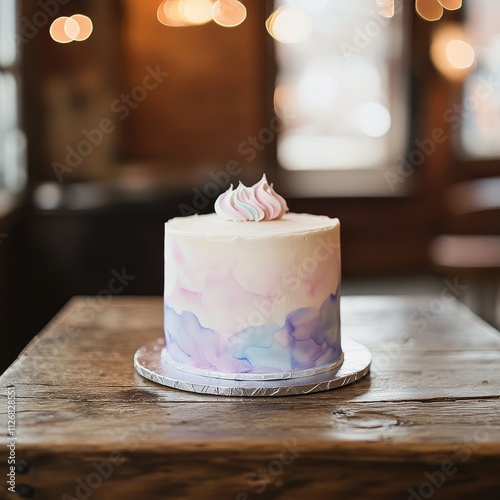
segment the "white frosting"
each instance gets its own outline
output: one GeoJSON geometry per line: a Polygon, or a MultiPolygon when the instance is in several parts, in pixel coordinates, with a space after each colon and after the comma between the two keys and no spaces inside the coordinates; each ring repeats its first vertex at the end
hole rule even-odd
{"type": "Polygon", "coordinates": [[[329,294],[337,294],[340,287],[340,223],[337,219],[307,214],[287,213],[282,219],[257,223],[230,222],[222,220],[215,214],[176,218],[165,224],[165,302],[179,314],[187,310],[195,314],[203,326],[218,331],[226,338],[248,326],[253,326],[269,322],[284,323],[289,312],[306,307],[319,308],[329,294]]]}
{"type": "Polygon", "coordinates": [[[233,221],[223,220],[214,214],[202,215],[195,215],[188,217],[179,217],[169,220],[166,224],[166,229],[171,233],[196,236],[205,239],[226,240],[238,237],[247,238],[256,238],[272,236],[290,236],[318,232],[338,226],[340,220],[317,215],[298,213],[288,213],[278,220],[267,221],[256,224],[243,224],[233,221]]]}

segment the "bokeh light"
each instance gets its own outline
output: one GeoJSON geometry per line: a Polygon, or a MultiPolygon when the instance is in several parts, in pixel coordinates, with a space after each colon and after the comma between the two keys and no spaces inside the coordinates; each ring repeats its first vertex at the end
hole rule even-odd
{"type": "Polygon", "coordinates": [[[465,69],[471,67],[474,61],[474,51],[470,44],[463,40],[456,39],[451,41],[447,44],[446,51],[446,55],[450,64],[456,68],[461,69],[465,69]]]}
{"type": "Polygon", "coordinates": [[[70,17],[65,21],[64,26],[64,30],[66,34],[72,41],[76,40],[80,33],[80,28],[78,22],[72,17],[70,17]]]}
{"type": "Polygon", "coordinates": [[[237,0],[218,0],[213,4],[212,11],[212,16],[214,21],[221,26],[226,27],[235,27],[243,23],[247,16],[247,9],[242,3],[237,0]]]}
{"type": "Polygon", "coordinates": [[[383,17],[387,18],[391,18],[394,16],[395,8],[394,0],[377,0],[377,10],[379,14],[383,17]]]}
{"type": "Polygon", "coordinates": [[[74,40],[68,36],[65,30],[65,24],[69,17],[63,16],[65,17],[60,17],[54,20],[50,27],[49,32],[52,39],[56,42],[63,44],[69,43],[74,40]]]}
{"type": "Polygon", "coordinates": [[[443,15],[443,8],[441,4],[436,0],[415,0],[415,8],[418,14],[424,19],[428,21],[436,21],[440,19],[443,15]]]}
{"type": "Polygon", "coordinates": [[[186,19],[183,13],[179,7],[179,0],[164,0],[159,6],[157,10],[157,18],[160,23],[166,26],[173,27],[181,27],[190,26],[191,24],[188,19],[186,19]]]}
{"type": "Polygon", "coordinates": [[[308,36],[312,28],[312,24],[309,15],[301,11],[284,7],[280,7],[270,16],[266,22],[266,27],[271,36],[280,42],[289,44],[301,42],[308,36]]]}
{"type": "Polygon", "coordinates": [[[66,44],[75,41],[83,41],[89,38],[93,30],[93,25],[90,18],[81,14],[76,14],[69,17],[65,16],[60,17],[54,20],[49,29],[49,34],[53,40],[59,43],[66,44]]]}
{"type": "Polygon", "coordinates": [[[462,25],[456,23],[448,22],[437,26],[432,36],[431,49],[430,55],[434,65],[447,79],[454,81],[461,81],[469,72],[475,61],[475,54],[473,48],[467,40],[466,34],[462,25]]]}
{"type": "Polygon", "coordinates": [[[92,33],[93,29],[93,24],[90,18],[84,15],[80,14],[76,14],[70,17],[72,20],[76,21],[79,27],[79,31],[78,35],[74,37],[74,41],[83,41],[89,38],[92,33]]]}
{"type": "Polygon", "coordinates": [[[212,21],[212,4],[211,0],[182,0],[179,8],[182,9],[185,18],[192,23],[196,25],[204,24],[212,21]]]}
{"type": "Polygon", "coordinates": [[[459,9],[462,5],[462,0],[438,0],[442,7],[448,10],[455,10],[459,9]]]}
{"type": "Polygon", "coordinates": [[[279,118],[283,119],[286,114],[286,109],[291,101],[292,103],[294,98],[291,98],[291,91],[289,87],[284,84],[280,84],[275,87],[273,98],[273,106],[276,114],[279,118]]]}
{"type": "Polygon", "coordinates": [[[387,134],[391,126],[391,117],[387,108],[381,104],[376,102],[366,102],[359,106],[356,112],[356,121],[359,128],[363,133],[371,137],[381,137],[387,134]]]}

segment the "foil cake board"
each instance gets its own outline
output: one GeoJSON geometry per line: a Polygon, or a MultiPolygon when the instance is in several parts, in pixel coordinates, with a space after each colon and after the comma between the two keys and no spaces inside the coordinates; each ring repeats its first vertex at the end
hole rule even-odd
{"type": "Polygon", "coordinates": [[[344,355],[344,360],[341,366],[333,370],[306,377],[274,380],[232,380],[193,374],[179,370],[170,366],[162,360],[161,354],[166,342],[162,337],[143,346],[136,351],[134,358],[134,366],[138,373],[147,379],[162,385],[181,390],[203,394],[222,396],[259,396],[263,397],[276,396],[286,396],[306,394],[342,387],[358,380],[369,373],[371,361],[371,353],[366,347],[349,339],[342,340],[342,348],[344,355]]]}

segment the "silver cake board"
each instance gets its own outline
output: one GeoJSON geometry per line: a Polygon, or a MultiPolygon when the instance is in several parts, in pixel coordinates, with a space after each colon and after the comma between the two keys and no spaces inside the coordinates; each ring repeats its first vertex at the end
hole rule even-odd
{"type": "Polygon", "coordinates": [[[220,396],[285,396],[307,394],[342,387],[360,379],[370,372],[371,354],[369,350],[362,345],[349,339],[342,340],[342,348],[344,355],[344,360],[341,366],[332,370],[307,377],[272,380],[234,380],[211,377],[185,372],[168,365],[162,358],[161,353],[165,345],[165,338],[160,338],[143,346],[136,351],[134,358],[134,366],[138,373],[147,379],[162,385],[185,391],[220,396]]]}

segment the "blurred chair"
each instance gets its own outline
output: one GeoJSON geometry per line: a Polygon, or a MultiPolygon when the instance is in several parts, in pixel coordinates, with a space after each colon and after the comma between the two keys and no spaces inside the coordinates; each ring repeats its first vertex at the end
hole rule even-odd
{"type": "Polygon", "coordinates": [[[457,279],[468,287],[460,298],[479,315],[494,326],[500,329],[500,177],[473,180],[456,184],[450,188],[445,200],[446,214],[446,234],[436,236],[431,243],[430,252],[431,265],[437,271],[451,279],[457,279]]]}

